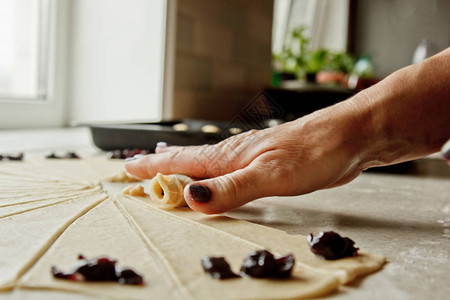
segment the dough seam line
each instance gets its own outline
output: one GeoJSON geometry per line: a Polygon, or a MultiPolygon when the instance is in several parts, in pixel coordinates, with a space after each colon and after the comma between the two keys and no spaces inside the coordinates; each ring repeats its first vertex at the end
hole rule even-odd
{"type": "Polygon", "coordinates": [[[115,197],[114,203],[124,217],[130,225],[137,233],[147,247],[150,251],[155,253],[158,259],[165,269],[167,270],[176,286],[182,291],[183,298],[191,299],[194,300],[194,299],[188,290],[184,285],[176,273],[171,265],[167,260],[167,259],[150,239],[145,234],[141,228],[130,214],[124,205],[115,197]]]}
{"type": "Polygon", "coordinates": [[[35,256],[26,264],[23,267],[17,274],[12,283],[10,287],[7,286],[3,289],[12,289],[16,286],[20,287],[20,280],[24,274],[26,274],[36,263],[51,247],[55,242],[77,219],[81,217],[87,213],[92,209],[107,199],[109,198],[107,196],[97,201],[83,209],[80,213],[76,215],[67,222],[54,234],[48,239],[48,244],[37,252],[35,256]]]}
{"type": "MultiPolygon", "coordinates": [[[[32,200],[22,202],[18,202],[9,204],[1,205],[0,203],[0,209],[9,207],[22,205],[27,204],[44,201],[48,200],[52,200],[60,198],[64,198],[60,196],[55,196],[53,197],[46,198],[42,199],[32,200]]],[[[84,197],[94,195],[97,193],[95,192],[100,192],[102,191],[98,189],[94,189],[85,193],[73,195],[70,196],[65,198],[67,200],[72,200],[76,198],[84,197]]]]}
{"type": "MultiPolygon", "coordinates": [[[[60,204],[66,202],[81,200],[85,200],[87,198],[91,196],[95,196],[95,193],[91,193],[90,195],[85,195],[82,197],[76,197],[76,196],[64,199],[57,202],[43,205],[16,212],[5,215],[0,215],[0,219],[1,219],[28,212],[44,208],[51,207],[51,206],[60,204]]],[[[43,199],[41,200],[28,202],[26,203],[18,203],[21,204],[26,204],[48,200],[49,199],[43,199]]],[[[11,206],[7,206],[5,207],[18,206],[16,205],[12,205],[11,206]]]]}
{"type": "MultiPolygon", "coordinates": [[[[181,217],[167,212],[163,209],[156,207],[154,207],[148,203],[144,202],[145,201],[137,200],[142,203],[147,207],[160,213],[165,214],[176,219],[187,222],[192,224],[196,224],[207,229],[232,238],[255,246],[256,248],[265,249],[264,246],[254,242],[248,240],[228,232],[223,231],[197,221],[186,218],[181,217]]],[[[306,264],[296,261],[295,264],[300,267],[305,269],[324,274],[336,276],[341,283],[344,282],[340,279],[343,277],[347,278],[350,275],[344,270],[324,270],[310,266],[306,264]]],[[[274,254],[278,256],[284,255],[276,251],[270,251],[274,254]]],[[[134,201],[136,201],[132,196],[126,195],[121,195],[125,197],[130,198],[134,201]]]]}
{"type": "MultiPolygon", "coordinates": [[[[17,199],[29,197],[33,196],[37,194],[39,195],[43,194],[42,191],[38,191],[37,193],[29,193],[17,194],[13,197],[9,196],[3,196],[5,195],[0,196],[0,201],[6,199],[17,199]]],[[[74,192],[79,191],[83,191],[94,188],[96,186],[89,186],[91,187],[86,187],[74,189],[66,188],[68,189],[55,189],[55,191],[53,194],[72,191],[74,192]]],[[[7,193],[13,192],[15,191],[13,190],[7,193]]]]}

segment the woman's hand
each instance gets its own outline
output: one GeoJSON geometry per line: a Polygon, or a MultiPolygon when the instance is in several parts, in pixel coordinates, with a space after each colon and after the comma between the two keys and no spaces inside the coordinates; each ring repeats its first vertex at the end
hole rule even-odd
{"type": "Polygon", "coordinates": [[[186,186],[184,193],[186,201],[192,209],[208,214],[224,212],[258,198],[269,196],[284,196],[305,194],[315,190],[343,184],[355,178],[361,171],[357,157],[364,142],[360,140],[356,141],[356,133],[361,137],[360,127],[354,127],[355,123],[349,121],[340,110],[328,109],[297,120],[264,130],[253,130],[230,138],[214,145],[192,146],[187,147],[167,146],[163,143],[159,143],[155,153],[126,164],[127,171],[140,178],[152,178],[158,172],[165,174],[182,174],[195,178],[203,179],[186,186]]]}
{"type": "MultiPolygon", "coordinates": [[[[158,172],[165,174],[181,174],[201,179],[185,187],[184,194],[186,201],[192,209],[208,214],[224,212],[261,197],[298,195],[343,184],[352,180],[364,169],[375,166],[387,165],[417,158],[438,151],[450,136],[449,118],[450,114],[450,47],[421,63],[404,68],[394,73],[379,83],[347,100],[294,121],[264,130],[246,132],[213,145],[182,147],[168,147],[160,144],[155,153],[126,164],[126,170],[137,177],[151,178],[158,172]]],[[[448,155],[446,149],[443,154],[448,155]]]]}

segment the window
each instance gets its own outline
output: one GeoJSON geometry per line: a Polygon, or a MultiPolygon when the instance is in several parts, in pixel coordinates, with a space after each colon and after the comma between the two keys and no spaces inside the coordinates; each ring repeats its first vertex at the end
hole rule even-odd
{"type": "MultiPolygon", "coordinates": [[[[166,12],[167,2],[163,0],[137,0],[132,2],[120,0],[79,0],[73,1],[51,0],[0,0],[0,129],[7,128],[51,127],[68,125],[72,123],[84,123],[122,121],[146,121],[160,119],[162,114],[162,98],[166,96],[164,91],[170,91],[169,80],[164,81],[166,62],[165,49],[166,31],[166,12]]],[[[175,5],[172,14],[176,17],[175,5]]]]}
{"type": "Polygon", "coordinates": [[[46,99],[47,93],[49,53],[50,26],[51,16],[50,12],[51,0],[2,0],[0,3],[0,99],[17,100],[29,100],[46,99]]]}

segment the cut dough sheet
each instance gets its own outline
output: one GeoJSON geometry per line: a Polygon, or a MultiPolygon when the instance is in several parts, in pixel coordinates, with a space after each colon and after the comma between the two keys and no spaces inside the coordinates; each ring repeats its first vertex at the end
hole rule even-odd
{"type": "Polygon", "coordinates": [[[44,159],[42,160],[36,160],[30,161],[34,168],[45,174],[50,174],[59,178],[65,181],[76,182],[81,182],[92,183],[96,184],[99,183],[99,179],[95,172],[92,169],[92,165],[90,164],[88,159],[81,159],[65,160],[67,159],[55,160],[44,159]]]}
{"type": "Polygon", "coordinates": [[[19,199],[25,197],[31,197],[36,196],[39,194],[49,194],[57,192],[61,193],[66,192],[74,191],[83,190],[94,187],[95,186],[85,186],[87,185],[79,186],[75,186],[71,188],[59,187],[55,185],[51,186],[51,185],[45,187],[41,187],[38,189],[29,188],[24,185],[22,187],[18,187],[15,189],[9,189],[5,191],[0,192],[0,201],[7,199],[19,199]]]}
{"type": "Polygon", "coordinates": [[[104,178],[103,177],[103,181],[110,182],[130,183],[135,182],[139,182],[143,181],[131,175],[127,172],[122,170],[118,172],[104,178]]]}
{"type": "Polygon", "coordinates": [[[83,193],[79,193],[72,195],[61,195],[57,197],[41,198],[38,200],[0,207],[0,219],[17,214],[27,212],[33,210],[38,209],[68,201],[75,200],[81,200],[87,197],[94,196],[99,194],[99,188],[95,189],[87,190],[83,193]]]}
{"type": "MultiPolygon", "coordinates": [[[[294,254],[298,263],[308,267],[311,267],[320,272],[332,273],[339,277],[342,284],[346,284],[352,281],[357,277],[365,275],[376,271],[382,268],[386,260],[384,256],[361,251],[357,257],[346,258],[337,260],[326,260],[313,254],[310,250],[305,236],[295,235],[290,235],[283,231],[260,225],[240,220],[233,219],[223,216],[207,216],[194,211],[190,209],[178,209],[163,212],[189,221],[193,221],[213,228],[254,243],[258,245],[262,245],[271,251],[280,254],[284,254],[290,252],[294,254]]],[[[139,200],[149,207],[152,207],[150,203],[139,200]]],[[[154,211],[159,208],[153,207],[154,211]]]]}
{"type": "MultiPolygon", "coordinates": [[[[4,207],[15,205],[28,203],[37,202],[44,200],[48,200],[56,198],[65,197],[71,197],[80,196],[101,190],[101,186],[95,186],[97,187],[71,190],[54,192],[55,188],[49,187],[47,188],[51,190],[50,194],[47,190],[47,193],[42,192],[40,193],[36,193],[32,195],[19,196],[11,197],[7,197],[0,199],[0,209],[4,207]]],[[[16,193],[12,193],[12,195],[16,195],[16,193]]]]}
{"type": "MultiPolygon", "coordinates": [[[[0,166],[0,179],[16,180],[21,181],[47,182],[69,183],[67,184],[78,182],[78,180],[74,182],[74,179],[80,179],[80,177],[71,178],[71,174],[70,170],[66,170],[64,175],[64,171],[60,170],[56,170],[52,165],[46,166],[42,163],[38,163],[34,161],[30,162],[21,162],[20,164],[2,163],[0,166]],[[52,173],[52,171],[57,173],[52,173]]],[[[86,182],[86,179],[81,181],[86,182]]]]}
{"type": "Polygon", "coordinates": [[[177,283],[166,270],[165,266],[158,260],[158,256],[147,246],[134,228],[122,214],[111,200],[107,200],[87,213],[72,224],[20,281],[19,286],[25,288],[51,289],[75,292],[108,299],[184,299],[183,295],[177,287],[177,283]],[[78,254],[82,254],[89,258],[107,256],[118,260],[118,266],[130,268],[143,276],[145,285],[141,286],[123,285],[115,283],[76,282],[53,278],[50,271],[52,266],[56,266],[62,270],[69,270],[76,263],[78,254]],[[95,230],[91,229],[95,223],[95,230]]]}
{"type": "Polygon", "coordinates": [[[2,239],[0,246],[0,290],[12,289],[18,279],[48,248],[59,235],[76,219],[94,206],[108,197],[105,193],[99,192],[97,194],[78,200],[74,200],[23,213],[0,219],[0,235],[2,239]]]}
{"type": "Polygon", "coordinates": [[[5,188],[9,186],[16,187],[22,184],[29,185],[35,187],[39,187],[43,185],[56,184],[59,186],[67,187],[81,185],[86,185],[91,186],[91,183],[80,183],[54,179],[54,178],[49,179],[44,176],[42,176],[39,178],[32,177],[28,177],[29,174],[25,173],[20,177],[15,178],[8,175],[0,174],[0,186],[5,188]]]}
{"type": "Polygon", "coordinates": [[[118,205],[121,212],[107,200],[72,224],[60,237],[49,250],[21,280],[19,287],[71,291],[111,299],[288,299],[324,295],[338,288],[339,281],[335,276],[319,273],[299,267],[295,271],[295,277],[289,280],[271,280],[246,278],[218,281],[207,276],[202,270],[200,260],[203,255],[225,255],[236,272],[246,254],[255,249],[254,244],[227,234],[222,234],[205,226],[201,226],[148,208],[135,200],[131,200],[125,197],[120,197],[118,205]],[[76,256],[81,253],[89,257],[106,255],[118,259],[119,265],[130,267],[143,274],[146,285],[142,287],[124,286],[113,283],[85,283],[73,282],[52,278],[50,271],[51,266],[55,265],[64,270],[74,264],[76,256]],[[98,224],[95,231],[90,230],[93,224],[98,224]]]}
{"type": "Polygon", "coordinates": [[[107,177],[117,173],[125,170],[125,164],[124,160],[118,159],[107,159],[103,156],[99,156],[97,157],[87,158],[86,161],[92,168],[92,175],[99,179],[103,179],[107,177]]]}
{"type": "MultiPolygon", "coordinates": [[[[275,229],[221,216],[206,216],[186,208],[165,210],[147,197],[135,197],[119,194],[113,202],[102,190],[98,180],[124,169],[124,162],[98,158],[68,161],[64,160],[31,160],[18,163],[10,162],[0,164],[0,235],[2,239],[0,246],[0,291],[17,287],[31,289],[44,289],[74,292],[109,299],[278,299],[307,298],[326,295],[337,289],[341,284],[350,282],[356,277],[378,270],[384,263],[385,257],[360,251],[361,256],[333,261],[327,261],[312,254],[303,236],[293,236],[275,229]],[[220,281],[212,279],[204,273],[200,261],[202,256],[225,256],[234,271],[238,272],[243,259],[249,252],[258,249],[268,249],[278,256],[293,252],[297,262],[291,280],[274,280],[245,278],[220,281]],[[76,263],[78,254],[83,254],[89,258],[104,256],[118,259],[118,266],[131,268],[143,275],[146,286],[130,286],[111,283],[73,282],[53,278],[49,269],[54,265],[65,271],[76,263]]],[[[109,192],[120,193],[122,186],[116,184],[109,192]]]]}
{"type": "Polygon", "coordinates": [[[221,281],[215,280],[206,275],[202,269],[200,261],[202,256],[225,256],[235,272],[239,272],[244,257],[254,250],[264,248],[259,245],[229,234],[201,224],[169,214],[159,209],[153,209],[128,196],[117,196],[118,205],[136,224],[147,243],[157,254],[161,262],[166,265],[167,272],[175,275],[181,287],[187,290],[193,299],[281,299],[306,298],[328,294],[339,286],[339,279],[334,275],[321,273],[298,266],[294,269],[293,278],[288,280],[275,280],[246,278],[221,281]]]}

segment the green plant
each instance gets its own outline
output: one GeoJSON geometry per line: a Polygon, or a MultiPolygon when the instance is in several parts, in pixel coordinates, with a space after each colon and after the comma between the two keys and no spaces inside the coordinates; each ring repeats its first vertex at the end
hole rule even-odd
{"type": "Polygon", "coordinates": [[[326,65],[328,60],[329,54],[328,50],[322,49],[316,51],[308,53],[308,57],[306,61],[305,60],[304,68],[306,73],[316,73],[323,69],[326,65]]]}
{"type": "Polygon", "coordinates": [[[278,71],[289,73],[295,73],[298,77],[302,77],[308,73],[316,73],[322,70],[327,70],[338,71],[346,73],[351,73],[355,62],[352,56],[347,53],[341,52],[332,52],[326,49],[319,49],[312,52],[309,48],[310,39],[307,34],[307,26],[300,26],[295,28],[287,38],[282,51],[278,54],[274,54],[273,58],[277,67],[278,71]]]}
{"type": "Polygon", "coordinates": [[[328,69],[331,70],[336,71],[340,71],[348,74],[352,72],[355,64],[355,60],[350,54],[342,52],[337,52],[333,53],[330,53],[330,57],[328,65],[328,69]]]}
{"type": "Polygon", "coordinates": [[[305,26],[301,26],[294,29],[288,37],[287,37],[281,53],[273,55],[273,59],[278,66],[280,72],[294,73],[298,73],[306,63],[307,59],[308,53],[309,52],[307,48],[310,41],[305,32],[308,28],[305,26]]]}

